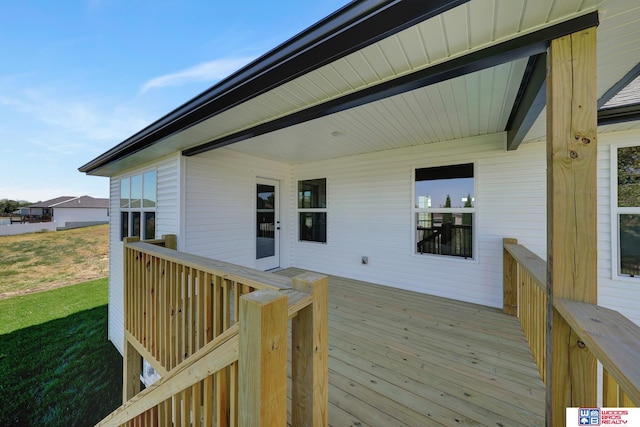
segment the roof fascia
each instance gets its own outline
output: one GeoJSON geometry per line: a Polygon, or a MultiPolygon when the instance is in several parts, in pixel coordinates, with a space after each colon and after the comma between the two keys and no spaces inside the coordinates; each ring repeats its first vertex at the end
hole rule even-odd
{"type": "Polygon", "coordinates": [[[523,141],[526,135],[546,105],[546,53],[540,53],[540,54],[530,57],[525,74],[522,81],[521,86],[505,130],[507,131],[507,150],[516,150],[523,141]]]}
{"type": "Polygon", "coordinates": [[[361,0],[347,5],[271,51],[121,143],[78,169],[87,173],[141,150],[167,137],[236,106],[313,70],[350,54],[387,37],[469,1],[465,0],[427,0],[417,1],[387,0],[361,0]]]}
{"type": "Polygon", "coordinates": [[[428,68],[381,83],[344,96],[260,125],[228,135],[182,151],[184,156],[191,156],[284,128],[406,92],[519,59],[545,53],[552,40],[588,28],[598,25],[598,13],[595,11],[567,21],[508,40],[428,68]]]}
{"type": "Polygon", "coordinates": [[[608,90],[598,99],[597,104],[598,109],[602,108],[602,107],[616,95],[637,77],[640,76],[640,63],[639,63],[634,67],[627,73],[615,84],[608,90]]]}
{"type": "Polygon", "coordinates": [[[598,125],[607,125],[639,120],[640,120],[640,103],[639,103],[598,110],[597,117],[598,125]]]}

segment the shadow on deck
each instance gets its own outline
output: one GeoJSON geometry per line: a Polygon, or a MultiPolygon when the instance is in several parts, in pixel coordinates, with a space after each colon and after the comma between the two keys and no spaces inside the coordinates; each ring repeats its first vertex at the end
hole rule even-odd
{"type": "MultiPolygon", "coordinates": [[[[359,281],[329,276],[329,424],[334,427],[355,426],[452,426],[475,425],[500,426],[544,426],[544,387],[517,318],[504,314],[498,309],[381,286],[359,281]]],[[[276,273],[291,277],[303,271],[291,268],[276,273]]]]}

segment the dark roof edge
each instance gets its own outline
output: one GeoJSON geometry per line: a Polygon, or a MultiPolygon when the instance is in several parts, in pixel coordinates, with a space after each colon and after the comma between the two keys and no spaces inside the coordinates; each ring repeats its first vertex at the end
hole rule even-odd
{"type": "Polygon", "coordinates": [[[628,85],[636,78],[640,75],[640,63],[638,63],[615,84],[610,88],[598,99],[597,104],[597,108],[600,109],[609,101],[628,85]]]}
{"type": "Polygon", "coordinates": [[[272,50],[114,147],[79,168],[81,172],[89,173],[105,165],[123,158],[154,144],[160,140],[209,118],[309,72],[409,27],[469,1],[465,0],[439,0],[417,1],[387,0],[364,0],[352,2],[272,50]]]}

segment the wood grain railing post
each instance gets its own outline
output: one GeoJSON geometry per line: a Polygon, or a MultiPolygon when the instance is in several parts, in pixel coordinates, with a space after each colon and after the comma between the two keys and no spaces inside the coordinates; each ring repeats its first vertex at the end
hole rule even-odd
{"type": "Polygon", "coordinates": [[[123,403],[125,403],[139,393],[141,389],[140,375],[141,369],[142,358],[133,345],[125,338],[123,362],[123,403]]]}
{"type": "Polygon", "coordinates": [[[596,360],[572,330],[564,318],[554,308],[554,297],[595,304],[597,300],[597,130],[596,26],[551,41],[548,53],[547,80],[547,245],[548,291],[547,328],[546,421],[547,426],[561,426],[565,424],[565,407],[594,407],[597,402],[596,360]]]}
{"type": "Polygon", "coordinates": [[[513,238],[503,238],[503,312],[510,315],[517,316],[518,310],[518,272],[517,263],[511,255],[504,247],[505,244],[517,244],[517,239],[513,238]]]}
{"type": "MultiPolygon", "coordinates": [[[[124,344],[123,369],[123,404],[140,392],[141,387],[140,376],[142,357],[131,343],[125,337],[124,344]]],[[[127,243],[140,241],[139,237],[126,237],[123,239],[124,267],[123,287],[125,316],[125,321],[130,318],[131,308],[131,287],[134,282],[132,261],[129,256],[126,246],[127,243]]],[[[124,325],[126,331],[128,325],[124,325]]]]}
{"type": "Polygon", "coordinates": [[[166,235],[162,235],[162,240],[164,240],[164,247],[170,249],[176,250],[177,248],[177,236],[174,234],[164,234],[166,235]]]}
{"type": "Polygon", "coordinates": [[[238,366],[240,387],[238,399],[239,408],[238,425],[242,427],[285,426],[287,419],[287,331],[288,319],[287,296],[275,291],[266,290],[244,295],[240,298],[240,337],[238,366]]]}
{"type": "Polygon", "coordinates": [[[326,427],[328,423],[328,280],[327,276],[312,273],[305,273],[292,278],[292,284],[294,289],[308,293],[312,295],[312,305],[300,310],[292,322],[292,425],[303,427],[326,427]]]}

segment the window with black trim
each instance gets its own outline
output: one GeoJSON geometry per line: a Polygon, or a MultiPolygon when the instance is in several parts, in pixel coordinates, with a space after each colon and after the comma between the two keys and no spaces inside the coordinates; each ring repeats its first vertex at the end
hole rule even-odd
{"type": "Polygon", "coordinates": [[[467,258],[473,258],[474,235],[473,228],[475,214],[474,179],[474,164],[465,164],[415,169],[414,184],[415,251],[419,254],[443,255],[467,258]]]}
{"type": "Polygon", "coordinates": [[[144,173],[130,176],[120,180],[120,201],[121,219],[120,223],[121,237],[121,241],[125,237],[137,236],[144,240],[155,239],[155,228],[157,197],[156,171],[152,170],[144,173]]]}
{"type": "Polygon", "coordinates": [[[298,205],[299,227],[299,240],[324,243],[327,243],[327,229],[326,178],[314,179],[298,181],[298,205]]]}
{"type": "Polygon", "coordinates": [[[617,240],[618,244],[617,251],[617,274],[621,276],[634,277],[640,277],[640,146],[615,147],[615,155],[614,159],[617,171],[616,194],[617,199],[614,204],[617,223],[617,240]]]}

